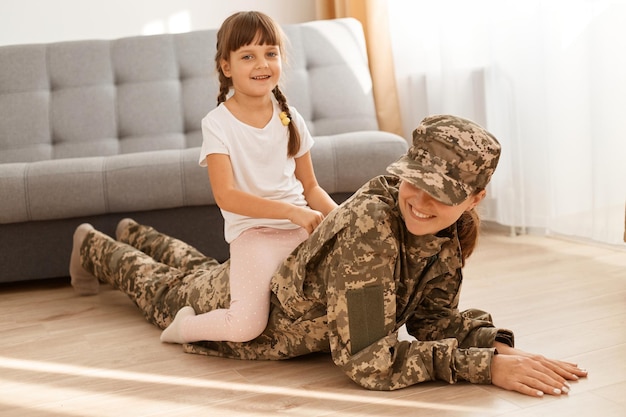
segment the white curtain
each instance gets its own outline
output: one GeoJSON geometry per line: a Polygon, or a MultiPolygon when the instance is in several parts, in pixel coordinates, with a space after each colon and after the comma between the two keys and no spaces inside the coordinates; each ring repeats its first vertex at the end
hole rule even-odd
{"type": "Polygon", "coordinates": [[[626,25],[626,1],[606,0],[388,0],[390,25],[404,132],[407,138],[426,114],[449,113],[470,118],[482,124],[498,137],[503,147],[501,162],[488,191],[490,197],[483,205],[483,218],[511,226],[537,229],[550,233],[623,246],[626,198],[626,25]]]}

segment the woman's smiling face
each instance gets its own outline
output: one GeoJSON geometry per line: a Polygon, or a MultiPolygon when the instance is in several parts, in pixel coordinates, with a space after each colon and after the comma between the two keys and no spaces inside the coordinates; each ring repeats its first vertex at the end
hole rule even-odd
{"type": "Polygon", "coordinates": [[[402,180],[399,189],[399,207],[404,219],[406,226],[410,233],[417,235],[435,234],[455,223],[464,212],[473,208],[483,199],[486,194],[485,189],[469,197],[460,204],[453,206],[447,205],[440,202],[421,189],[414,186],[406,181],[402,180]]]}

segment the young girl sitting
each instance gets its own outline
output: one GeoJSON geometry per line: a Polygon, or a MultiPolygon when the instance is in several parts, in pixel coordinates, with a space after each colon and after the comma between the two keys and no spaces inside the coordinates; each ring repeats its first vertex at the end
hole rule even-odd
{"type": "Polygon", "coordinates": [[[270,297],[270,279],[281,261],[311,233],[336,204],[318,184],[314,172],[309,151],[314,143],[302,117],[290,106],[279,88],[284,52],[284,36],[279,26],[268,16],[258,12],[238,12],[225,20],[217,34],[217,52],[215,58],[220,84],[218,106],[201,121],[204,137],[199,164],[207,167],[214,197],[225,219],[225,238],[230,245],[230,279],[231,301],[229,307],[196,316],[192,307],[184,307],[173,322],[162,334],[161,341],[179,343],[203,340],[230,341],[248,341],[259,335],[267,325],[270,297]]]}

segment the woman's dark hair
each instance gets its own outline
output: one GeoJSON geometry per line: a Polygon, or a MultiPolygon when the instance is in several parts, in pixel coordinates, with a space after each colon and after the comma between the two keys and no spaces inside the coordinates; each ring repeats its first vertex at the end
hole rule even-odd
{"type": "MultiPolygon", "coordinates": [[[[225,101],[232,85],[232,80],[224,75],[221,68],[221,60],[229,60],[231,52],[257,41],[261,45],[277,45],[282,56],[284,56],[285,42],[285,36],[279,25],[267,15],[255,11],[237,12],[228,17],[223,23],[217,34],[217,40],[215,60],[220,86],[217,101],[218,105],[225,101]]],[[[296,155],[300,147],[300,135],[293,121],[288,123],[289,139],[287,153],[291,158],[296,155]]],[[[289,119],[293,120],[286,98],[278,86],[275,86],[273,93],[281,109],[289,119]]]]}
{"type": "Polygon", "coordinates": [[[479,217],[475,209],[472,209],[463,213],[457,222],[457,231],[461,249],[463,267],[465,265],[465,261],[474,251],[478,239],[480,222],[479,217]]]}
{"type": "MultiPolygon", "coordinates": [[[[464,267],[466,259],[473,253],[478,240],[480,224],[480,218],[475,208],[470,209],[472,210],[465,211],[457,221],[456,223],[457,227],[457,233],[460,245],[463,265],[464,267]]],[[[473,194],[477,194],[483,190],[479,189],[473,194]]]]}

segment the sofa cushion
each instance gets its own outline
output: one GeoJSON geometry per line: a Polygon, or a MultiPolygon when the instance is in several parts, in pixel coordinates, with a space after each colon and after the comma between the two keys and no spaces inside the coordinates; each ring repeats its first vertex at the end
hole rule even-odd
{"type": "Polygon", "coordinates": [[[11,198],[0,201],[0,223],[6,223],[67,218],[130,211],[153,210],[192,205],[214,204],[206,172],[197,163],[199,148],[157,151],[102,157],[76,158],[0,165],[0,186],[11,198]]]}
{"type": "Polygon", "coordinates": [[[17,45],[0,47],[0,109],[2,109],[2,122],[0,122],[0,163],[22,161],[28,161],[50,159],[52,154],[52,148],[50,144],[50,125],[49,120],[50,92],[46,61],[46,45],[17,45]]]}
{"type": "MultiPolygon", "coordinates": [[[[0,164],[0,187],[10,198],[0,200],[0,224],[88,216],[102,214],[164,209],[179,207],[215,204],[206,170],[198,165],[199,147],[185,149],[156,151],[99,157],[72,158],[28,163],[0,164]]],[[[392,160],[406,152],[406,141],[390,133],[366,131],[316,137],[311,153],[318,181],[329,193],[353,192],[363,184],[364,179],[379,175],[392,160]]]]}

